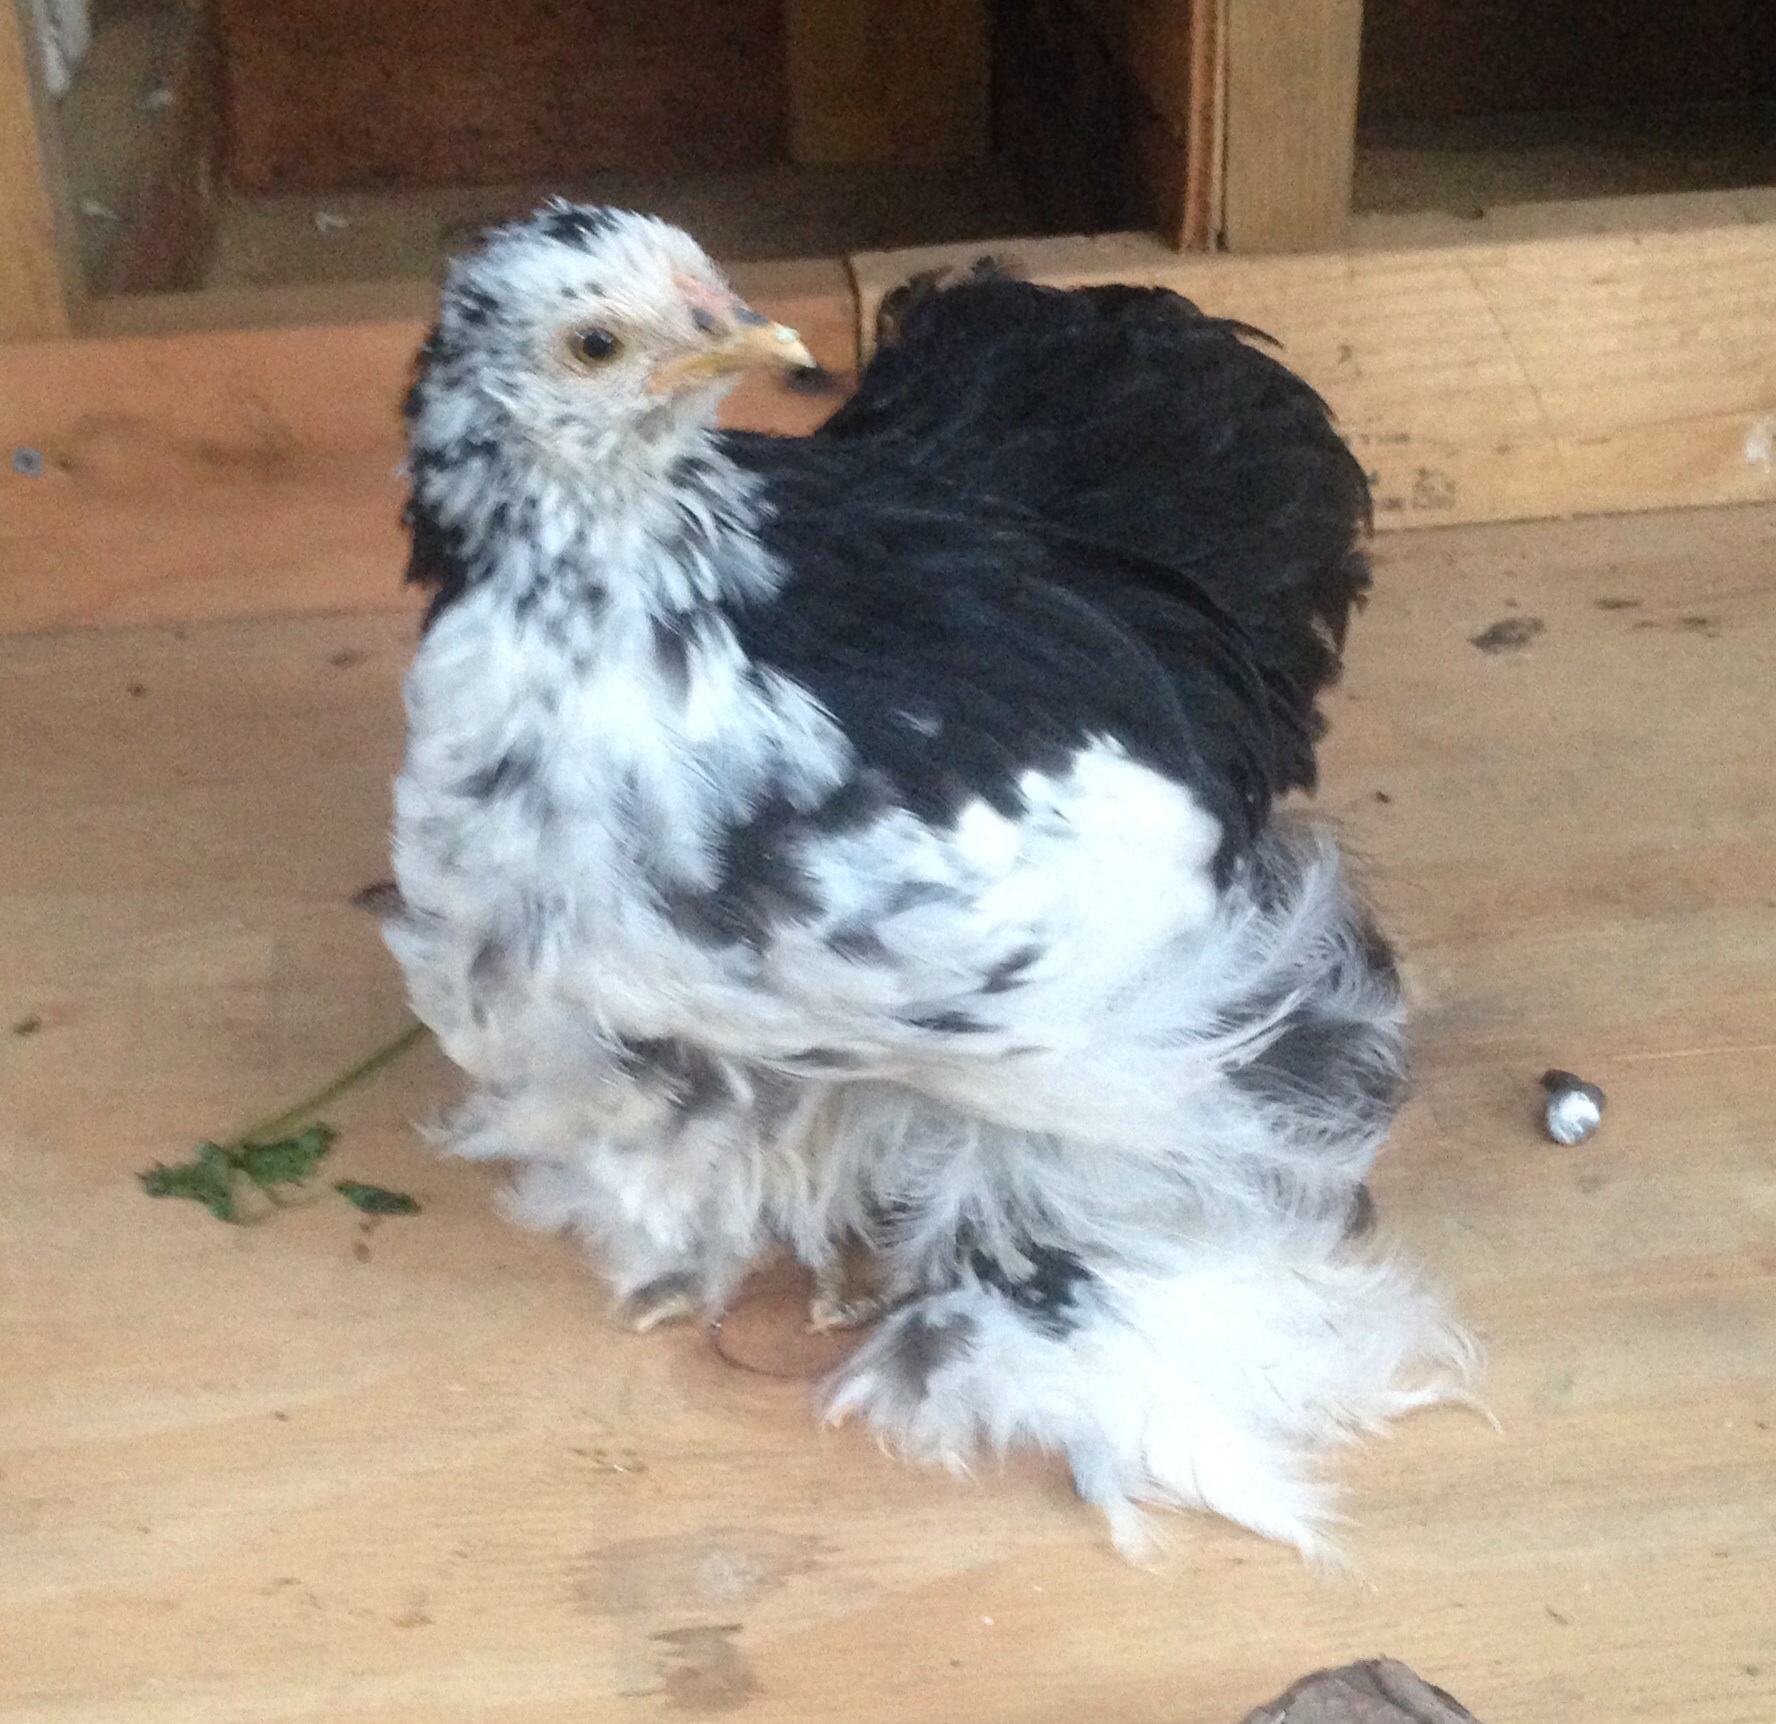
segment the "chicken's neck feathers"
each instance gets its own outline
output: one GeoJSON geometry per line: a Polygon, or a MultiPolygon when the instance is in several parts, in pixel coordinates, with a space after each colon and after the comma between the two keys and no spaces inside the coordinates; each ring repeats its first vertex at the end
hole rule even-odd
{"type": "Polygon", "coordinates": [[[731,606],[768,597],[783,578],[756,531],[769,504],[757,479],[739,469],[712,433],[683,440],[669,468],[647,472],[598,467],[565,479],[552,467],[504,447],[475,474],[432,473],[427,491],[416,466],[416,498],[444,497],[473,558],[459,595],[436,613],[408,682],[411,774],[430,784],[459,787],[476,804],[515,805],[514,786],[558,816],[537,829],[572,830],[586,844],[590,826],[624,829],[623,842],[674,856],[676,870],[695,883],[716,830],[773,797],[804,808],[831,794],[850,770],[850,751],[833,718],[806,689],[748,656],[731,622],[731,606]]]}
{"type": "Polygon", "coordinates": [[[665,414],[655,425],[619,434],[575,426],[554,437],[504,424],[467,424],[441,414],[420,416],[409,462],[414,532],[429,530],[442,542],[459,590],[490,588],[540,632],[570,634],[582,656],[600,623],[622,630],[647,621],[679,619],[728,601],[763,597],[778,585],[778,575],[759,543],[757,529],[767,505],[758,482],[728,458],[712,425],[665,414]]]}

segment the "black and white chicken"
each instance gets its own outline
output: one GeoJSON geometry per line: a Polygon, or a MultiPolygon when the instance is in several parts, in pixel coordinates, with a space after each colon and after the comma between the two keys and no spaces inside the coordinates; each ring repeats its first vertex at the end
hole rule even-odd
{"type": "Polygon", "coordinates": [[[1357,1243],[1365,1181],[1402,1083],[1401,997],[1388,951],[1351,892],[1330,839],[1275,815],[1279,795],[1314,782],[1315,694],[1336,672],[1347,615],[1364,590],[1365,481],[1313,391],[1231,325],[1160,289],[1053,290],[993,275],[909,288],[854,398],[806,439],[717,431],[717,401],[742,370],[810,367],[800,339],[744,306],[688,236],[652,218],[556,203],[452,265],[409,400],[412,576],[436,589],[407,690],[411,737],[396,793],[395,867],[404,907],[386,929],[418,1010],[473,1085],[449,1132],[457,1152],[520,1162],[516,1212],[589,1239],[635,1326],[720,1310],[761,1255],[785,1247],[817,1274],[816,1320],[880,1319],[828,1388],[830,1416],[863,1418],[904,1450],[960,1465],[980,1445],[1058,1451],[1129,1553],[1148,1537],[1138,1503],[1202,1505],[1315,1553],[1330,1506],[1314,1451],[1456,1389],[1466,1342],[1402,1270],[1357,1243]],[[862,1246],[876,1264],[872,1298],[852,1300],[840,1267],[862,1246]]]}

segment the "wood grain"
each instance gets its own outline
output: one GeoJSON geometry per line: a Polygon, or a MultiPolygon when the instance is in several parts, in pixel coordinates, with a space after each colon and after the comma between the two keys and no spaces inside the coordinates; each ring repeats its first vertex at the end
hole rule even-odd
{"type": "Polygon", "coordinates": [[[786,133],[782,0],[678,0],[670,6],[633,6],[609,0],[501,0],[386,0],[372,7],[349,0],[288,0],[270,7],[248,0],[218,0],[229,113],[228,175],[238,190],[258,192],[568,180],[612,167],[687,173],[763,164],[781,156],[786,133]]]}
{"type": "MultiPolygon", "coordinates": [[[[115,125],[113,149],[124,158],[112,171],[125,195],[119,198],[120,230],[102,270],[88,279],[93,296],[117,297],[193,290],[204,278],[216,222],[218,169],[222,153],[222,66],[208,9],[171,8],[166,29],[175,46],[163,51],[152,87],[167,94],[160,107],[142,111],[139,78],[114,81],[112,100],[130,114],[133,124],[115,125]]],[[[147,24],[154,14],[140,10],[132,22],[147,24]]],[[[73,136],[71,121],[63,136],[73,136]]]]}
{"type": "MultiPolygon", "coordinates": [[[[386,607],[402,603],[398,407],[424,325],[403,321],[22,344],[6,351],[0,367],[0,448],[38,450],[45,468],[38,478],[0,469],[0,632],[130,621],[386,607]]],[[[815,262],[735,269],[735,282],[767,311],[800,328],[817,354],[842,377],[852,366],[856,340],[852,296],[839,264],[815,262]]],[[[732,421],[769,429],[805,430],[830,410],[831,399],[794,397],[771,385],[751,382],[731,399],[732,421]]]]}
{"type": "MultiPolygon", "coordinates": [[[[1773,499],[1776,488],[1776,224],[1766,221],[1698,230],[1628,232],[1316,255],[1239,258],[1178,256],[1149,235],[1013,243],[997,250],[1033,278],[1064,285],[1123,280],[1171,285],[1212,312],[1248,320],[1280,341],[1283,357],[1322,391],[1373,477],[1380,528],[1773,499]]],[[[872,329],[881,294],[915,270],[968,261],[979,248],[935,248],[854,258],[864,330],[872,329]]]]}
{"type": "Polygon", "coordinates": [[[988,0],[786,0],[784,21],[789,102],[789,157],[806,166],[875,163],[934,164],[985,157],[989,149],[992,36],[988,0]]]}
{"type": "Polygon", "coordinates": [[[66,188],[56,136],[43,111],[46,103],[30,23],[24,14],[24,0],[0,0],[0,342],[66,335],[78,296],[67,238],[66,188]]]}
{"type": "Polygon", "coordinates": [[[1768,1078],[1776,1036],[1776,794],[1766,737],[1776,662],[1775,508],[1393,535],[1334,706],[1320,807],[1344,832],[1406,957],[1418,1051],[1417,1083],[1375,1181],[1381,1228],[1426,1265],[1483,1333],[1500,1432],[1462,1413],[1430,1414],[1339,1460],[1359,1579],[1310,1576],[1291,1554],[1197,1516],[1173,1522],[1174,1552],[1155,1573],[1126,1569],[1053,1468],[1023,1463],[963,1482],[894,1462],[859,1433],[815,1428],[808,1384],[750,1334],[731,1364],[707,1334],[618,1334],[575,1247],[517,1231],[496,1213],[497,1169],[436,1160],[409,1125],[449,1102],[455,1080],[426,1052],[336,1110],[335,1172],[413,1191],[425,1212],[373,1226],[330,1199],[243,1232],[139,1193],[135,1171],[279,1106],[375,1044],[401,1017],[394,968],[350,894],[381,876],[411,619],[360,615],[0,641],[0,1182],[0,1717],[11,1723],[635,1724],[704,1718],[834,1724],[1230,1724],[1313,1668],[1389,1652],[1495,1724],[1758,1724],[1776,1715],[1776,1100],[1768,1078]],[[1600,1136],[1560,1150],[1537,1133],[1538,1072],[1573,1066],[1609,1093],[1600,1136]],[[1484,654],[1469,639],[1503,616],[1537,616],[1545,628],[1517,654],[1484,654]]]}
{"type": "Polygon", "coordinates": [[[1228,0],[1226,15],[1226,81],[1223,243],[1233,252],[1323,250],[1340,244],[1348,212],[1355,134],[1362,0],[1228,0]]]}

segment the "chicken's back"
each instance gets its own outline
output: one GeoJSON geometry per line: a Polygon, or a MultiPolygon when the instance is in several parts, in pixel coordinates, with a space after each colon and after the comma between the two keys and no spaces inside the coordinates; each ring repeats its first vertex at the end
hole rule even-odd
{"type": "MultiPolygon", "coordinates": [[[[932,482],[1023,506],[1080,538],[1125,549],[1186,578],[1240,621],[1268,670],[1293,688],[1311,733],[1315,695],[1336,677],[1349,614],[1369,586],[1361,542],[1369,514],[1368,482],[1315,391],[1254,342],[1256,331],[1205,314],[1168,289],[1121,286],[1066,290],[1034,285],[984,269],[951,284],[921,279],[896,292],[884,307],[882,339],[854,395],[822,428],[821,437],[883,440],[896,462],[917,466],[932,482]]],[[[1313,760],[1304,753],[1295,781],[1311,787],[1313,760]]]]}

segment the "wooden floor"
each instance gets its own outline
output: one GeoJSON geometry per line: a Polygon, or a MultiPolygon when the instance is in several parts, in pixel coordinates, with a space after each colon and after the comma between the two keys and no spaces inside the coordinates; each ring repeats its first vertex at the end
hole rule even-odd
{"type": "Polygon", "coordinates": [[[1776,1706],[1776,509],[1393,534],[1335,706],[1321,805],[1364,861],[1415,993],[1420,1076],[1375,1182],[1383,1225],[1449,1287],[1485,1339],[1501,1432],[1460,1411],[1426,1415],[1344,1462],[1356,1579],[1314,1577],[1291,1554],[1208,1519],[1177,1518],[1174,1555],[1158,1573],[1125,1568],[1053,1468],[1031,1462],[961,1482],[898,1465],[858,1433],[815,1428],[808,1386],[744,1311],[729,1336],[615,1333],[575,1249],[501,1220],[494,1169],[436,1161],[412,1126],[452,1095],[452,1076],[428,1050],[337,1108],[336,1171],[415,1191],[425,1213],[371,1225],[331,1198],[246,1230],[141,1195],[135,1171],[277,1108],[401,1023],[397,977],[352,892],[382,875],[408,614],[41,636],[0,643],[0,1713],[6,1724],[207,1724],[207,1720],[577,1724],[687,1718],[993,1724],[1229,1724],[1311,1667],[1382,1652],[1405,1659],[1492,1724],[1769,1724],[1776,1706]],[[1558,1063],[1603,1084],[1609,1111],[1592,1145],[1561,1150],[1537,1133],[1538,1074],[1558,1063]],[[1509,618],[1527,644],[1489,653],[1471,638],[1509,618]]]}

